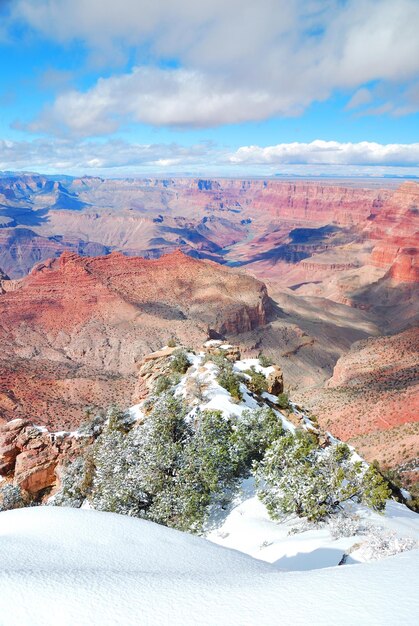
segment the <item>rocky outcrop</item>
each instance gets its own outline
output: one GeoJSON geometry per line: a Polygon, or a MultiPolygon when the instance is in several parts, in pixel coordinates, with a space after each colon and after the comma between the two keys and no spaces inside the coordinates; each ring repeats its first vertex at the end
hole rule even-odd
{"type": "Polygon", "coordinates": [[[271,394],[276,396],[282,393],[284,389],[283,374],[282,370],[278,365],[272,366],[267,378],[267,391],[271,394]]]}
{"type": "Polygon", "coordinates": [[[169,359],[178,348],[174,347],[167,347],[145,356],[138,364],[138,380],[135,393],[135,401],[136,403],[145,398],[153,388],[158,378],[172,373],[170,367],[170,359],[169,359]]]}
{"type": "Polygon", "coordinates": [[[86,443],[86,438],[76,438],[70,433],[50,433],[46,429],[36,426],[30,421],[22,419],[16,419],[0,426],[0,476],[10,479],[25,492],[35,498],[46,489],[54,486],[57,481],[57,467],[67,459],[78,454],[86,443]]]}
{"type": "Polygon", "coordinates": [[[400,186],[384,206],[382,210],[365,230],[371,239],[380,241],[373,249],[371,257],[371,264],[388,269],[388,275],[397,283],[412,283],[419,282],[418,258],[419,254],[418,242],[419,224],[419,183],[407,182],[400,186]]]}
{"type": "Polygon", "coordinates": [[[388,276],[398,283],[419,283],[419,248],[400,248],[388,272],[388,276]]]}
{"type": "Polygon", "coordinates": [[[6,289],[5,288],[3,285],[7,285],[8,282],[10,282],[10,280],[7,274],[0,268],[0,294],[5,293],[6,289]]]}
{"type": "Polygon", "coordinates": [[[16,325],[30,318],[30,325],[53,333],[58,330],[68,332],[94,319],[107,323],[135,318],[153,316],[160,324],[174,327],[184,320],[194,320],[203,327],[209,327],[220,333],[241,333],[263,325],[266,321],[268,299],[265,285],[248,276],[217,265],[193,259],[179,252],[154,260],[126,257],[120,254],[112,254],[106,257],[84,258],[66,252],[57,260],[51,260],[37,265],[32,272],[22,283],[18,293],[7,294],[0,302],[2,319],[7,319],[16,325]]]}
{"type": "Polygon", "coordinates": [[[204,343],[203,348],[206,353],[210,355],[217,356],[222,356],[231,362],[234,362],[241,359],[240,349],[238,346],[232,345],[224,342],[220,340],[210,340],[204,343]]]}

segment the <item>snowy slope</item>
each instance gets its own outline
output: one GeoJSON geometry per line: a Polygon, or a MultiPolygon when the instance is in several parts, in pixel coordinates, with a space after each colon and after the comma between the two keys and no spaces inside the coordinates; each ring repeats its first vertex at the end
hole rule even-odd
{"type": "MultiPolygon", "coordinates": [[[[331,529],[328,523],[304,531],[304,522],[295,516],[280,522],[275,522],[270,519],[266,507],[255,494],[254,480],[250,478],[242,482],[240,492],[228,511],[213,511],[208,527],[207,538],[217,544],[243,552],[261,560],[271,563],[284,570],[311,570],[338,565],[344,554],[350,552],[351,556],[347,563],[362,562],[368,559],[364,549],[353,550],[353,547],[366,541],[367,537],[358,535],[336,539],[331,534],[331,529]],[[292,533],[297,528],[300,532],[292,533]]],[[[394,532],[400,537],[409,537],[419,542],[419,515],[411,511],[405,506],[394,501],[388,501],[384,515],[375,512],[363,506],[354,505],[350,508],[365,524],[382,528],[384,532],[394,532]]]]}
{"type": "Polygon", "coordinates": [[[376,563],[304,572],[283,573],[268,564],[214,545],[202,539],[136,519],[85,510],[40,507],[0,513],[0,626],[85,626],[89,625],[232,626],[310,624],[323,626],[363,624],[384,626],[398,623],[408,626],[416,625],[419,611],[416,583],[419,572],[419,551],[411,551],[376,563]]]}

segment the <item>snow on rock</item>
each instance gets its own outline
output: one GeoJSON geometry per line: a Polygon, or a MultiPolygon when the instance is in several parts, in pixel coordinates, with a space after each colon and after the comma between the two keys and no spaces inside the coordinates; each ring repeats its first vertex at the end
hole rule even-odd
{"type": "MultiPolygon", "coordinates": [[[[204,387],[204,399],[193,411],[197,408],[201,410],[219,410],[226,416],[241,416],[245,409],[256,409],[261,406],[249,391],[246,385],[241,382],[240,389],[243,398],[239,402],[233,399],[230,393],[217,382],[218,367],[211,361],[204,362],[205,352],[197,354],[189,353],[187,354],[191,367],[181,380],[176,389],[175,394],[188,399],[188,380],[198,378],[204,387]]],[[[234,362],[234,369],[238,372],[243,372],[254,365],[256,371],[264,373],[266,377],[273,369],[272,367],[264,368],[260,366],[258,359],[246,359],[234,362]]],[[[294,432],[296,427],[279,411],[274,409],[275,413],[282,422],[285,429],[294,432]]],[[[261,395],[275,402],[277,397],[265,393],[261,395]]],[[[141,405],[129,409],[135,412],[141,405]]],[[[212,340],[204,345],[220,342],[212,340]]]]}
{"type": "Polygon", "coordinates": [[[140,421],[144,419],[144,414],[142,410],[142,403],[139,403],[129,408],[129,414],[133,420],[138,421],[140,421]]]}
{"type": "Polygon", "coordinates": [[[248,358],[237,361],[234,365],[234,368],[239,371],[244,372],[252,367],[254,367],[256,371],[262,373],[267,377],[271,373],[275,371],[273,366],[266,367],[262,367],[260,364],[259,359],[255,358],[248,358]]]}
{"type": "Polygon", "coordinates": [[[362,624],[388,626],[398,623],[408,626],[416,624],[419,609],[416,582],[419,571],[419,551],[412,551],[371,564],[306,572],[282,572],[265,563],[212,544],[205,540],[137,519],[87,510],[46,507],[39,507],[0,513],[0,581],[1,603],[0,622],[2,626],[115,626],[153,625],[166,626],[238,626],[292,624],[322,626],[362,624]]]}

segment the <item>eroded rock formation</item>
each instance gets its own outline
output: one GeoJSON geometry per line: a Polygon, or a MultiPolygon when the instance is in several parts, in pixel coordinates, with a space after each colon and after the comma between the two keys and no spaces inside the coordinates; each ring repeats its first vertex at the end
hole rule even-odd
{"type": "Polygon", "coordinates": [[[269,306],[265,285],[251,277],[213,263],[193,259],[179,252],[154,260],[148,260],[115,254],[104,257],[82,258],[70,253],[37,265],[28,277],[19,282],[19,288],[0,295],[0,339],[2,346],[0,357],[0,418],[28,417],[51,428],[70,428],[81,421],[86,406],[102,406],[114,402],[129,406],[135,389],[135,374],[138,361],[146,354],[174,336],[185,345],[200,345],[211,332],[234,335],[251,331],[266,323],[269,306]]]}

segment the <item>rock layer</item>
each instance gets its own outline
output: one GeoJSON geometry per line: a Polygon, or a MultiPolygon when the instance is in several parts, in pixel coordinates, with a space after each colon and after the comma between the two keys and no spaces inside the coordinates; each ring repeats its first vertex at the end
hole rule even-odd
{"type": "Polygon", "coordinates": [[[0,418],[7,419],[19,416],[30,417],[50,427],[69,428],[82,420],[82,409],[90,405],[97,406],[112,403],[112,395],[116,402],[129,405],[135,388],[133,380],[138,361],[149,351],[175,336],[184,344],[199,345],[210,333],[234,335],[252,330],[266,323],[270,303],[264,284],[251,277],[213,263],[196,260],[177,252],[152,261],[115,254],[104,257],[82,258],[70,253],[37,265],[28,277],[19,282],[19,288],[0,295],[0,339],[3,345],[0,360],[0,418]]]}

